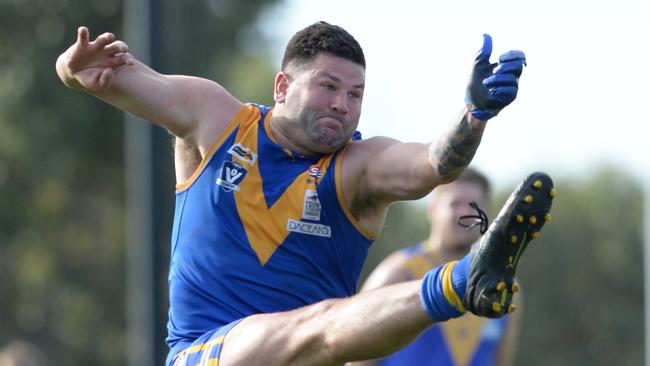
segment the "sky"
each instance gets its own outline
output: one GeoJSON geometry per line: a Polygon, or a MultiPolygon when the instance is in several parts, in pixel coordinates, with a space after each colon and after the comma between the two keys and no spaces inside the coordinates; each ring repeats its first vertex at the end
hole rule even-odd
{"type": "Polygon", "coordinates": [[[311,1],[287,0],[263,18],[260,27],[271,40],[270,48],[276,55],[278,69],[286,41],[299,29],[320,20],[339,25],[349,31],[363,47],[367,60],[365,97],[359,129],[365,137],[384,135],[404,141],[427,142],[435,139],[462,109],[466,84],[475,55],[481,46],[483,33],[492,34],[494,47],[492,61],[508,50],[517,49],[525,52],[528,63],[521,78],[517,100],[490,121],[472,165],[486,173],[498,188],[514,184],[530,172],[542,169],[554,177],[579,177],[604,164],[620,166],[636,177],[650,179],[650,119],[647,111],[650,104],[650,5],[642,0],[594,1],[547,0],[543,1],[499,0],[491,1],[469,0],[444,1],[403,0],[397,2],[382,0],[345,0],[311,1]]]}

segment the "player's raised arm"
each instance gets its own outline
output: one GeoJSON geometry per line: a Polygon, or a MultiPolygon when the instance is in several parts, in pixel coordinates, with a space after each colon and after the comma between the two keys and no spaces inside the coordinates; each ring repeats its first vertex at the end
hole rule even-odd
{"type": "Polygon", "coordinates": [[[490,63],[489,59],[492,51],[492,38],[488,35],[484,35],[483,46],[476,57],[465,100],[466,106],[458,118],[435,140],[431,144],[413,143],[401,143],[395,140],[384,138],[375,138],[360,142],[350,149],[357,150],[356,158],[346,158],[361,174],[350,178],[346,187],[350,189],[348,196],[359,202],[371,202],[380,207],[393,201],[419,198],[429,193],[435,186],[454,180],[471,161],[479,145],[487,120],[495,116],[515,99],[518,91],[518,79],[525,63],[525,55],[520,51],[510,51],[501,56],[498,63],[490,63]]]}
{"type": "Polygon", "coordinates": [[[160,74],[137,60],[129,53],[128,45],[110,33],[104,33],[91,41],[88,29],[84,26],[78,29],[76,42],[60,55],[56,63],[57,74],[64,84],[71,88],[85,91],[127,112],[160,125],[179,137],[186,137],[195,132],[201,121],[209,121],[218,125],[227,123],[241,107],[241,103],[215,82],[195,77],[160,74]]]}

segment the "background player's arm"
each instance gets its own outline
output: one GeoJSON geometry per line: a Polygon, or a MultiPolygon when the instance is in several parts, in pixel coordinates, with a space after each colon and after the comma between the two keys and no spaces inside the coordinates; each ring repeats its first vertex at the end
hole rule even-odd
{"type": "Polygon", "coordinates": [[[240,103],[218,84],[201,78],[160,74],[135,59],[128,52],[128,46],[110,33],[105,33],[90,42],[88,28],[79,27],[77,41],[58,58],[56,65],[57,74],[64,83],[71,88],[85,91],[127,112],[162,126],[178,137],[190,138],[201,146],[212,142],[209,136],[205,142],[201,141],[202,129],[205,124],[209,128],[224,128],[241,107],[240,103]]]}
{"type": "Polygon", "coordinates": [[[404,255],[398,251],[391,254],[378,265],[371,273],[365,281],[360,291],[362,292],[371,290],[389,285],[406,281],[413,278],[409,278],[404,270],[404,265],[406,260],[404,255]]]}

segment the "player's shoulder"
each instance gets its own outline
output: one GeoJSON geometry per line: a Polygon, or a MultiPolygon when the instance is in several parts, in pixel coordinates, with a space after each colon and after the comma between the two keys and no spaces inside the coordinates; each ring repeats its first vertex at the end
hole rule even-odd
{"type": "Polygon", "coordinates": [[[206,101],[206,104],[211,104],[206,109],[210,112],[202,113],[198,125],[195,138],[198,145],[204,148],[209,148],[215,140],[216,140],[241,120],[247,119],[246,115],[251,115],[257,113],[254,108],[241,102],[228,93],[225,89],[221,88],[212,98],[213,102],[206,101]]]}
{"type": "Polygon", "coordinates": [[[368,290],[381,287],[392,284],[402,282],[408,279],[408,276],[406,271],[408,259],[401,250],[397,250],[389,255],[377,265],[377,266],[372,272],[364,284],[363,290],[368,290]]]}
{"type": "Polygon", "coordinates": [[[413,244],[412,244],[401,249],[399,251],[402,255],[404,259],[404,261],[406,261],[414,257],[426,256],[427,251],[423,242],[418,242],[413,244]]]}
{"type": "Polygon", "coordinates": [[[392,138],[384,136],[375,136],[365,139],[358,139],[353,141],[349,143],[347,148],[348,152],[352,152],[352,151],[361,153],[372,154],[383,150],[387,148],[400,142],[399,140],[392,138]]]}
{"type": "Polygon", "coordinates": [[[394,271],[401,269],[405,263],[409,260],[409,256],[405,250],[406,248],[400,249],[395,251],[388,256],[386,258],[382,263],[386,263],[387,267],[392,269],[394,271]]]}
{"type": "Polygon", "coordinates": [[[362,172],[367,165],[372,163],[372,159],[389,147],[400,142],[398,140],[383,136],[377,136],[366,139],[353,140],[346,145],[342,158],[344,170],[349,173],[362,172]]]}

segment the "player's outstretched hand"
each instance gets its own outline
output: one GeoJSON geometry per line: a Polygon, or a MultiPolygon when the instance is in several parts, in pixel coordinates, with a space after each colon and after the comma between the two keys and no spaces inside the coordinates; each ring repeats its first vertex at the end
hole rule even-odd
{"type": "Polygon", "coordinates": [[[57,73],[61,80],[68,86],[75,89],[83,89],[92,93],[100,93],[107,89],[117,68],[124,65],[132,65],[134,61],[128,52],[128,46],[125,42],[115,39],[115,35],[111,33],[104,33],[100,35],[91,42],[89,38],[89,30],[85,27],[79,27],[76,42],[57,58],[56,67],[57,73]]]}
{"type": "Polygon", "coordinates": [[[495,116],[505,107],[515,100],[518,90],[518,81],[526,61],[524,53],[520,51],[509,51],[500,56],[498,64],[489,62],[492,51],[492,39],[490,35],[484,33],[483,44],[476,58],[469,84],[467,88],[465,101],[469,108],[473,117],[486,121],[495,116]]]}

